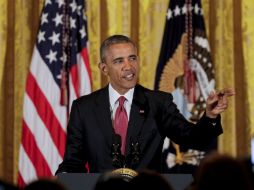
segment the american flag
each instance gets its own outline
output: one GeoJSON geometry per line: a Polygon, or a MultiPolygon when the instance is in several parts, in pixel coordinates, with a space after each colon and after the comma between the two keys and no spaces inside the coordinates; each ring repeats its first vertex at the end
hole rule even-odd
{"type": "Polygon", "coordinates": [[[89,66],[89,62],[87,48],[87,41],[88,39],[86,30],[87,26],[86,19],[84,12],[84,0],[46,0],[44,6],[41,16],[40,25],[27,79],[24,101],[22,127],[22,137],[19,156],[19,163],[18,184],[22,186],[41,177],[53,176],[60,162],[61,162],[64,154],[66,138],[66,131],[69,109],[73,100],[80,96],[91,92],[91,71],[89,66]]]}

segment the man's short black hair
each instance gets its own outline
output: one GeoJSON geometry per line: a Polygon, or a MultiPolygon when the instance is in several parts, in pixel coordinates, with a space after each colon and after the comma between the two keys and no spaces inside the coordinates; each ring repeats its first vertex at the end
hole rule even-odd
{"type": "Polygon", "coordinates": [[[127,43],[131,43],[136,49],[136,45],[129,37],[122,35],[113,35],[111,36],[106,39],[105,39],[101,45],[100,50],[100,56],[101,62],[104,62],[105,57],[105,53],[109,46],[114,45],[112,44],[127,43]]]}

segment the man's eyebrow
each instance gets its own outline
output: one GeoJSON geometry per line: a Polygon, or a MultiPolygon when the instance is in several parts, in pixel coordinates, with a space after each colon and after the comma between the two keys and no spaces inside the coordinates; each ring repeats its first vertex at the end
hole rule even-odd
{"type": "Polygon", "coordinates": [[[134,58],[132,57],[136,57],[138,56],[134,54],[132,55],[128,56],[131,57],[134,58]]]}
{"type": "Polygon", "coordinates": [[[122,57],[118,57],[114,59],[112,60],[114,61],[125,59],[122,57]]]}
{"type": "MultiPolygon", "coordinates": [[[[123,60],[125,58],[123,57],[118,57],[112,60],[114,63],[114,61],[123,60]]],[[[129,55],[128,58],[136,58],[138,56],[134,54],[133,55],[129,55]]]]}

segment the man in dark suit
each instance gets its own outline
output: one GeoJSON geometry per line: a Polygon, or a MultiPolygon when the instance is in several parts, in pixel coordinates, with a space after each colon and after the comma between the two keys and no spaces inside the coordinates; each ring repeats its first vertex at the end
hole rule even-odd
{"type": "Polygon", "coordinates": [[[94,173],[99,172],[103,172],[120,167],[128,167],[134,169],[142,169],[146,168],[160,172],[162,161],[162,145],[166,136],[178,144],[187,145],[190,147],[201,149],[205,148],[212,140],[222,133],[222,129],[219,114],[227,108],[227,97],[234,94],[234,90],[225,90],[218,93],[212,92],[208,98],[206,104],[206,111],[197,124],[193,124],[187,121],[179,112],[172,99],[172,95],[167,93],[149,90],[137,84],[139,71],[139,60],[137,54],[137,47],[128,37],[120,35],[114,35],[105,40],[102,44],[100,49],[101,61],[99,67],[102,73],[109,77],[109,85],[88,95],[82,97],[74,101],[72,107],[68,126],[65,156],[56,173],[65,172],[87,172],[84,164],[88,163],[90,172],[94,173]],[[121,95],[125,97],[124,107],[128,125],[126,134],[126,138],[118,138],[115,123],[115,115],[119,104],[118,99],[121,95]]]}

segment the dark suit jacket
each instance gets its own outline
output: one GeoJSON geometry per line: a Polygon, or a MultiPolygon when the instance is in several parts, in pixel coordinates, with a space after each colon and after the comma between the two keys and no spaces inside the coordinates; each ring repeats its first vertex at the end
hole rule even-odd
{"type": "MultiPolygon", "coordinates": [[[[162,155],[162,145],[166,136],[176,143],[199,149],[203,149],[215,138],[222,133],[219,115],[216,119],[209,119],[204,115],[197,124],[193,124],[187,121],[180,113],[173,101],[172,95],[167,93],[156,91],[155,92],[138,85],[135,87],[133,100],[131,108],[127,134],[126,151],[126,157],[129,157],[131,152],[130,145],[134,139],[137,140],[140,146],[140,162],[134,166],[127,164],[127,167],[135,169],[147,168],[160,172],[162,163],[161,157],[162,155]]],[[[112,124],[109,99],[108,86],[104,88],[78,99],[73,102],[70,118],[67,131],[67,141],[64,159],[60,165],[56,173],[65,172],[86,172],[85,163],[89,163],[90,172],[95,173],[100,172],[104,172],[108,170],[113,169],[111,151],[113,141],[114,131],[112,124]]]]}

